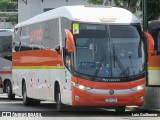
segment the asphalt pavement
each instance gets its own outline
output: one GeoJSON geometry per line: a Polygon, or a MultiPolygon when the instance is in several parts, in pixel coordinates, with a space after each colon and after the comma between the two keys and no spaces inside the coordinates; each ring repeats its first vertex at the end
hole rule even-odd
{"type": "Polygon", "coordinates": [[[160,120],[160,112],[159,112],[156,110],[151,110],[139,108],[135,106],[133,106],[127,107],[126,112],[124,113],[115,113],[114,109],[110,108],[72,108],[68,109],[71,111],[63,112],[57,112],[56,110],[55,103],[50,102],[46,101],[42,101],[40,105],[41,106],[27,106],[27,107],[23,105],[22,98],[18,97],[17,96],[15,100],[8,100],[6,95],[4,94],[0,94],[0,120],[4,120],[8,119],[11,120],[19,120],[19,118],[23,117],[23,120],[30,118],[28,119],[31,120],[44,120],[46,116],[47,118],[47,120],[61,120],[59,119],[71,120],[75,119],[79,120],[90,120],[88,119],[96,120],[94,119],[102,120],[108,118],[106,119],[116,120],[120,119],[121,120],[137,120],[141,119],[148,120],[154,119],[155,120],[160,120]]]}

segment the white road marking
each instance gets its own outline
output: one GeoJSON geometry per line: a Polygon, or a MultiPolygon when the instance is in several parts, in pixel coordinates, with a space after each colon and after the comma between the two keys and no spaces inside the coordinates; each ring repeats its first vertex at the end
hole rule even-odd
{"type": "MultiPolygon", "coordinates": [[[[0,94],[0,98],[8,98],[7,95],[8,94],[0,94]]],[[[23,98],[18,96],[17,96],[14,98],[23,98]]]]}
{"type": "Polygon", "coordinates": [[[22,104],[24,102],[20,101],[7,101],[9,102],[0,101],[0,104],[17,104],[18,103],[22,104]]]}

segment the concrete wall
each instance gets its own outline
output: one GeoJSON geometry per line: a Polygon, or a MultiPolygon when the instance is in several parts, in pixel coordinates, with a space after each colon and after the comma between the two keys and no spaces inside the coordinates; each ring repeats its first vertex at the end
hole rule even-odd
{"type": "Polygon", "coordinates": [[[88,0],[67,0],[69,1],[63,0],[43,0],[43,2],[40,0],[27,0],[27,4],[22,1],[23,0],[18,0],[18,22],[21,22],[26,20],[36,15],[44,12],[44,9],[49,8],[55,8],[68,5],[86,5],[89,3],[85,2],[88,0]]]}
{"type": "Polygon", "coordinates": [[[54,8],[59,7],[66,5],[83,5],[88,3],[86,1],[88,0],[68,0],[68,2],[65,1],[67,0],[44,0],[43,5],[42,3],[43,7],[44,8],[48,8],[46,7],[50,8],[54,8]]]}
{"type": "Polygon", "coordinates": [[[143,106],[142,107],[142,108],[151,109],[160,109],[160,87],[146,87],[146,93],[144,98],[145,102],[143,106]]]}
{"type": "Polygon", "coordinates": [[[18,22],[20,22],[28,19],[29,13],[29,5],[26,5],[22,0],[18,0],[18,22]]]}
{"type": "Polygon", "coordinates": [[[0,29],[9,29],[14,28],[14,25],[13,27],[12,22],[0,22],[0,29]]]}

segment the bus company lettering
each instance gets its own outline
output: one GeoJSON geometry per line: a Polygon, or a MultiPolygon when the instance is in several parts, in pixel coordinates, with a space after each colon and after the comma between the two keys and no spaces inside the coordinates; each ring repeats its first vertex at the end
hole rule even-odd
{"type": "Polygon", "coordinates": [[[114,22],[118,19],[115,18],[99,18],[101,22],[114,22]]]}
{"type": "Polygon", "coordinates": [[[102,81],[109,82],[119,82],[121,80],[119,79],[102,79],[102,81]]]}
{"type": "Polygon", "coordinates": [[[43,31],[44,30],[40,28],[38,29],[37,29],[33,31],[30,33],[30,37],[29,41],[32,43],[34,41],[41,41],[43,36],[42,37],[43,31]]]}

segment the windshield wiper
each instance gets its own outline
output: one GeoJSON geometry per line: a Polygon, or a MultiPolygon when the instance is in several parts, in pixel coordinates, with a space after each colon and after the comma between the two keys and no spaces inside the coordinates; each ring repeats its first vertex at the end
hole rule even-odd
{"type": "Polygon", "coordinates": [[[116,62],[121,71],[122,72],[118,75],[121,76],[122,74],[126,77],[128,77],[128,73],[126,72],[130,69],[129,68],[128,66],[127,69],[125,69],[118,57],[118,56],[114,55],[113,57],[115,63],[116,62]]]}
{"type": "Polygon", "coordinates": [[[126,73],[129,69],[129,67],[126,68],[128,69],[125,69],[118,57],[118,56],[115,55],[115,48],[113,44],[113,54],[114,66],[115,68],[115,62],[116,62],[121,71],[120,75],[119,76],[123,75],[122,74],[126,77],[128,77],[128,74],[126,73]]]}
{"type": "Polygon", "coordinates": [[[129,55],[129,59],[132,67],[133,74],[135,75],[135,70],[134,72],[133,65],[132,58],[131,57],[133,56],[129,55]]]}
{"type": "Polygon", "coordinates": [[[100,62],[98,67],[95,72],[94,80],[95,80],[100,70],[100,69],[102,66],[103,59],[107,57],[104,57],[107,55],[103,55],[100,60],[100,62]]]}

